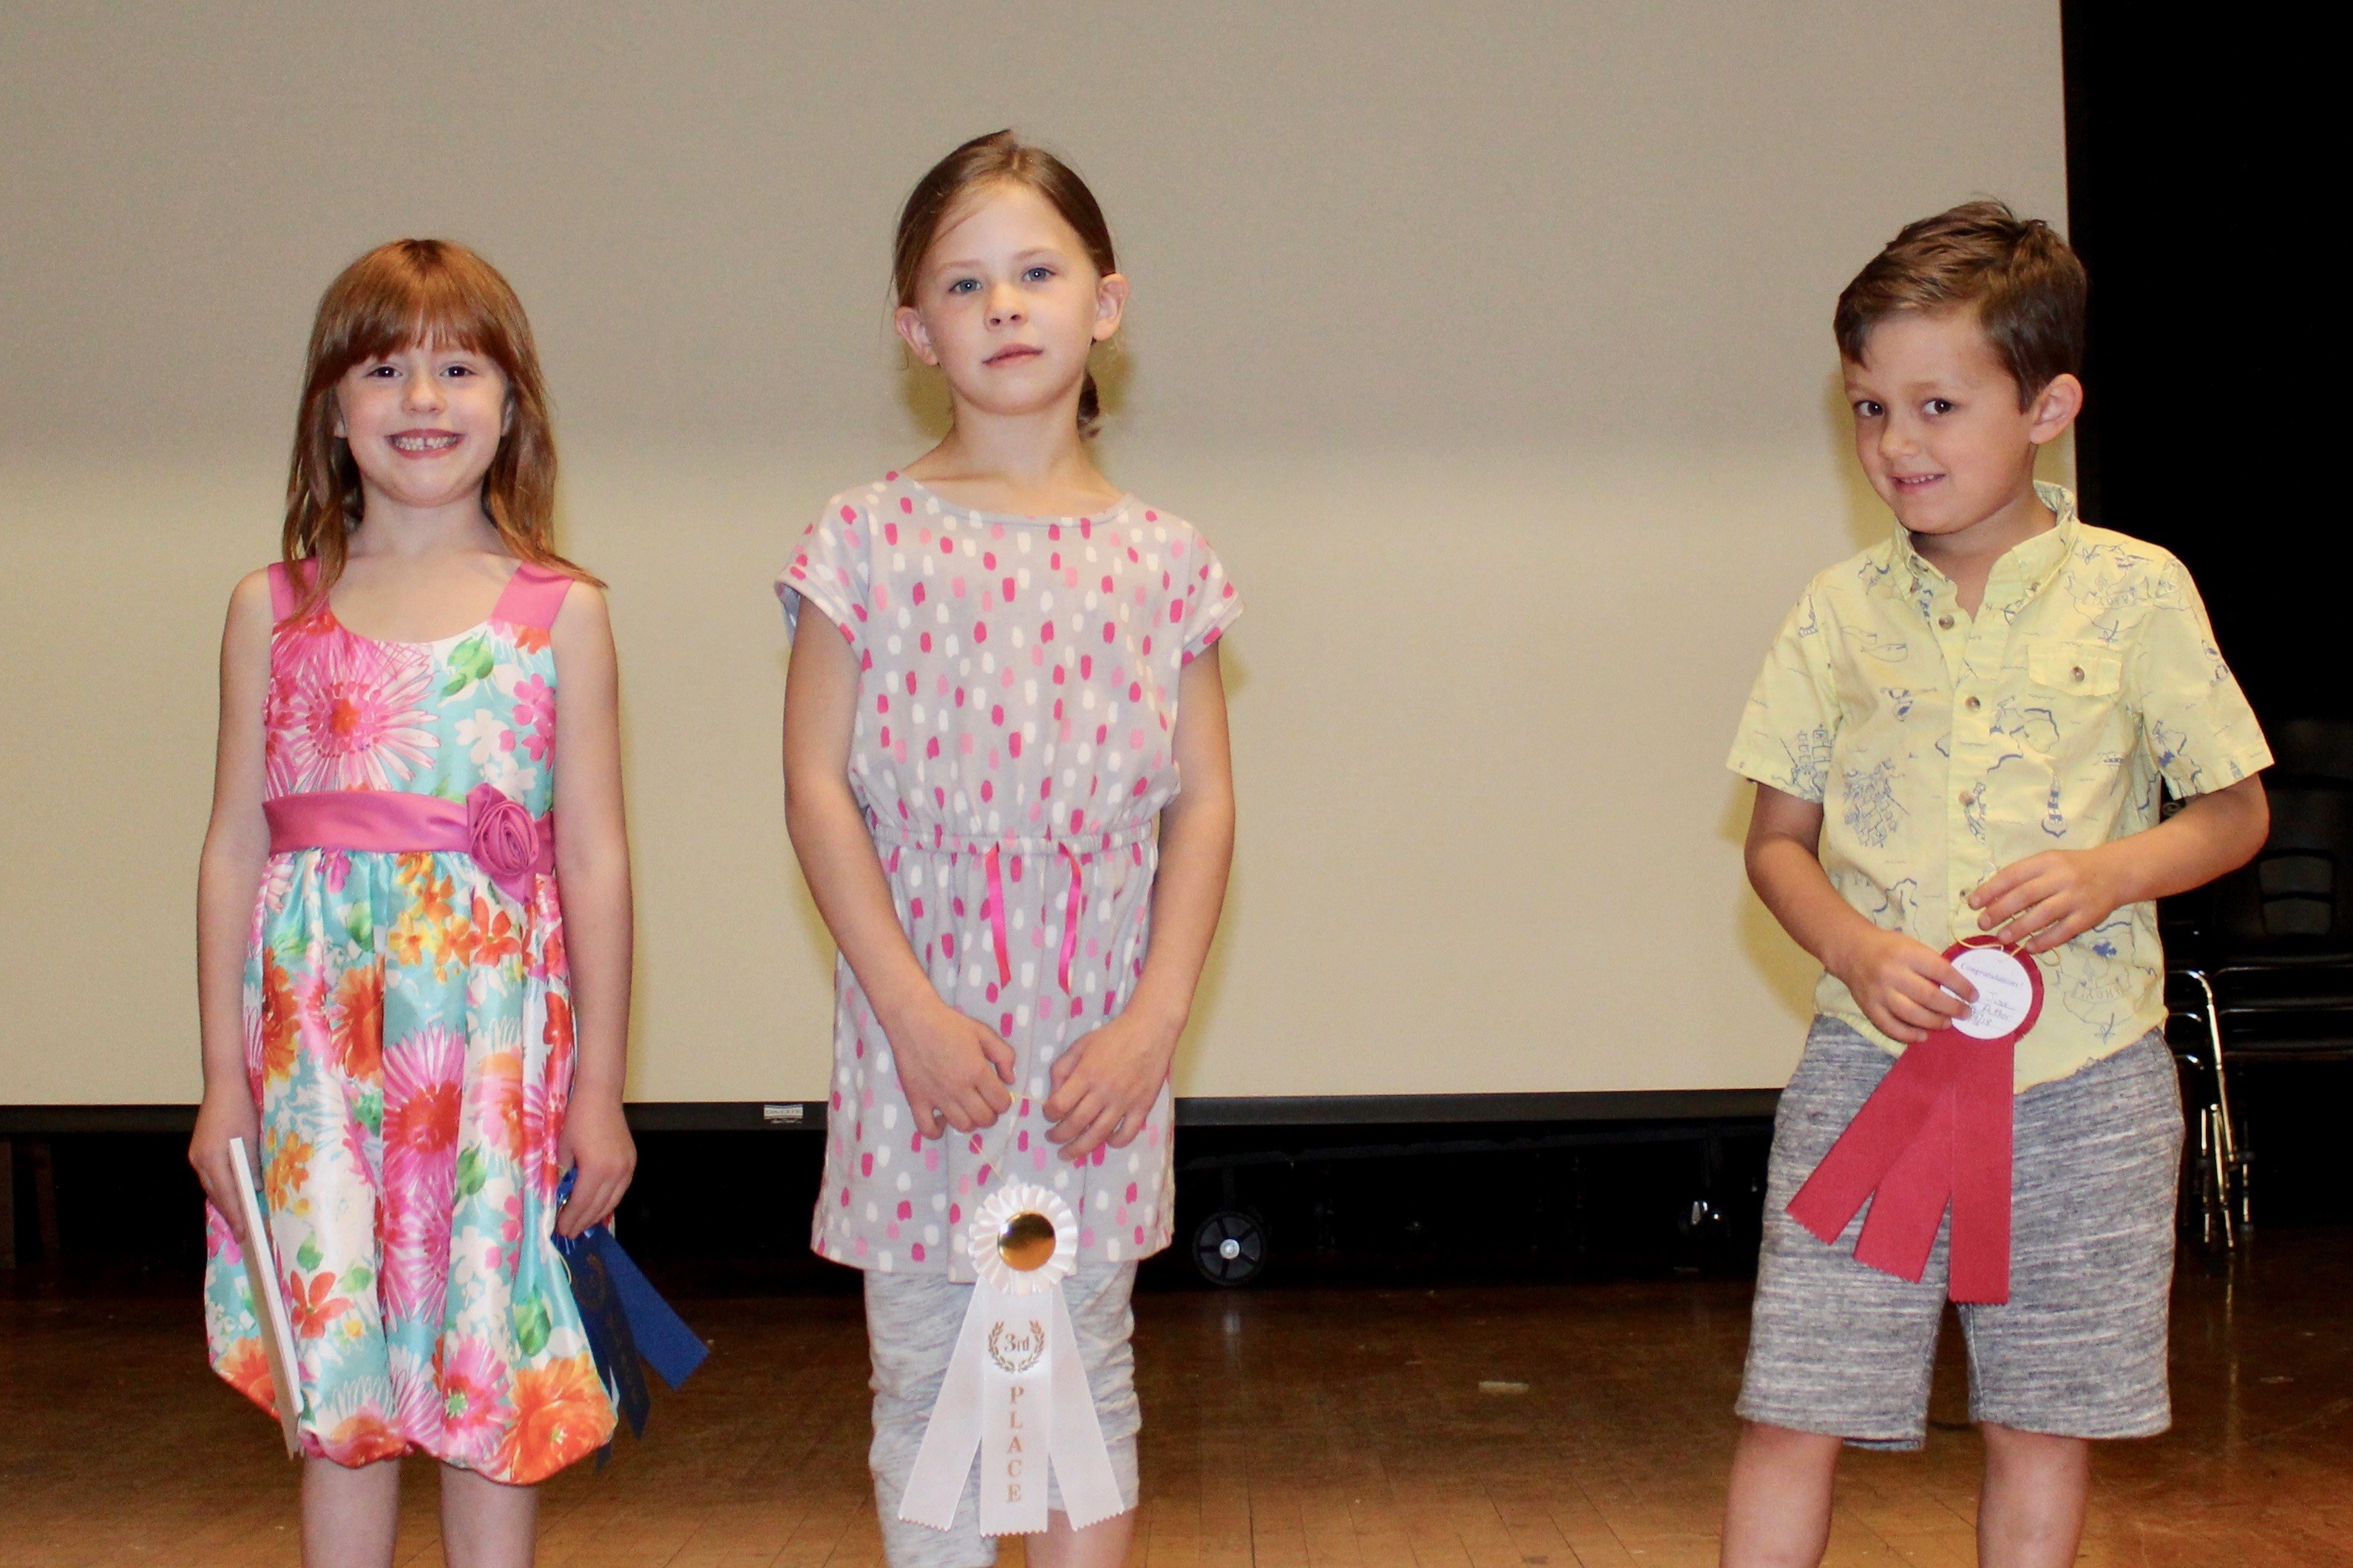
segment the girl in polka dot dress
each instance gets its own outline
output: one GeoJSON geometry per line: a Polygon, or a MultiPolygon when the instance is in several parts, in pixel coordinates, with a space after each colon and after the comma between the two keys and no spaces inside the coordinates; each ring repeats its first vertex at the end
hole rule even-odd
{"type": "Polygon", "coordinates": [[[1050,1186],[1080,1218],[1078,1271],[1063,1287],[1128,1512],[1073,1531],[1057,1494],[1031,1560],[1052,1568],[1121,1562],[1137,1501],[1130,1298],[1136,1261],[1169,1244],[1172,1202],[1170,1065],[1219,914],[1230,857],[1233,811],[1218,639],[1241,608],[1216,558],[1193,528],[1107,483],[1083,444],[1098,411],[1089,353],[1117,331],[1127,296],[1100,208],[1065,164],[1003,132],[963,145],[921,180],[901,215],[896,252],[897,329],[914,356],[944,375],[955,407],[951,434],[906,469],[830,500],[777,583],[794,639],[784,726],[789,829],[811,891],[840,949],[827,1166],[811,1242],[820,1255],[864,1270],[876,1408],[872,1464],[886,1547],[894,1568],[979,1568],[996,1555],[976,1527],[974,1487],[945,1533],[900,1521],[897,1510],[973,1287],[960,1236],[976,1206],[1010,1182],[1050,1186]]]}

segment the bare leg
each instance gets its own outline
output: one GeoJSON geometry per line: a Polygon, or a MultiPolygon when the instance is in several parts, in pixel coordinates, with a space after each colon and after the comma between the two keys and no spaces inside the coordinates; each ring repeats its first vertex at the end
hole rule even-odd
{"type": "Polygon", "coordinates": [[[401,1470],[397,1459],[387,1459],[352,1469],[313,1456],[304,1459],[301,1504],[302,1560],[307,1568],[387,1568],[392,1563],[401,1470]]]}
{"type": "Polygon", "coordinates": [[[1990,1423],[1979,1425],[1987,1447],[1978,1519],[1978,1560],[1983,1568],[2042,1568],[2075,1563],[2087,1506],[2090,1444],[2083,1439],[2028,1432],[1990,1423]]]}
{"type": "Polygon", "coordinates": [[[1032,1568],[1122,1568],[1133,1533],[1135,1513],[1131,1510],[1078,1531],[1071,1528],[1067,1515],[1060,1510],[1050,1513],[1048,1532],[1024,1538],[1026,1558],[1032,1568]]]}
{"type": "Polygon", "coordinates": [[[505,1486],[454,1466],[443,1465],[440,1473],[440,1497],[444,1556],[449,1568],[530,1568],[534,1557],[537,1492],[534,1487],[505,1486]]]}
{"type": "Polygon", "coordinates": [[[1838,1437],[1746,1422],[1734,1458],[1719,1560],[1725,1568],[1810,1568],[1820,1562],[1831,1529],[1832,1483],[1841,1442],[1838,1437]]]}

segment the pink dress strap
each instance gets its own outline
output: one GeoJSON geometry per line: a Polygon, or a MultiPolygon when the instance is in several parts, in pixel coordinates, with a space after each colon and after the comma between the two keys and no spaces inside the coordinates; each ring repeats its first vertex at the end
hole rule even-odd
{"type": "MultiPolygon", "coordinates": [[[[293,570],[284,561],[270,563],[269,573],[274,623],[282,624],[293,615],[296,607],[297,584],[293,570]]],[[[315,576],[315,562],[306,560],[297,563],[302,570],[301,585],[305,590],[315,576]]]]}
{"type": "Polygon", "coordinates": [[[565,573],[525,561],[517,566],[492,613],[491,620],[544,630],[551,629],[574,579],[565,573]]]}

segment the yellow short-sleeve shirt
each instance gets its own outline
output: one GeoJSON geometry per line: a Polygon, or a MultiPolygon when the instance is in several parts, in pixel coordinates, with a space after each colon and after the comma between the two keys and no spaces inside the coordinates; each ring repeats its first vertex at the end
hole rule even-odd
{"type": "MultiPolygon", "coordinates": [[[[2088,849],[2157,823],[2160,782],[2184,798],[2226,786],[2273,761],[2253,715],[2217,648],[2203,605],[2185,568],[2165,550],[2081,521],[2065,489],[2037,485],[2058,526],[2016,545],[1995,564],[1977,616],[1960,611],[1952,582],[1917,553],[1905,531],[1814,578],[1780,632],[1749,697],[1728,765],[1737,773],[1824,807],[1819,857],[1835,889],[1861,913],[1939,950],[1979,931],[1966,897],[1999,868],[2049,848],[2088,849]]],[[[2017,1047],[2017,1088],[2056,1080],[2129,1044],[2163,1021],[2162,962],[2153,903],[2120,907],[2103,923],[2042,958],[2046,1000],[2039,1022],[2017,1047]]],[[[1903,1048],[1870,1025],[1842,982],[1825,973],[1815,1003],[1893,1052],[1903,1048]]]]}

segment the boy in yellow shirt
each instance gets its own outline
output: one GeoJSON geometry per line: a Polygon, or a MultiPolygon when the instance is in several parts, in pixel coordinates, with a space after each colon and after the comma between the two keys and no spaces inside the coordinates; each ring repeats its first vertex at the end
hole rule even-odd
{"type": "Polygon", "coordinates": [[[1978,201],[1909,226],[1847,286],[1834,317],[1861,466],[1898,523],[1890,539],[1816,577],[1782,628],[1749,700],[1729,765],[1758,785],[1745,853],[1752,885],[1786,930],[1824,965],[1813,1028],[1777,1115],[1759,1277],[1722,1552],[1725,1564],[1818,1563],[1829,1535],[1832,1474],[1841,1445],[1918,1447],[1948,1262],[1942,1236],[1916,1283],[1855,1260],[1861,1216],[1827,1245],[1788,1214],[1791,1199],[1903,1051],[1966,1014],[1975,989],[1941,954],[1958,940],[1994,933],[2041,966],[2043,1009],[2016,1047],[2009,1300],[1960,1307],[1969,1346],[1971,1413],[1987,1445],[1979,1517],[1981,1562],[2007,1565],[2073,1563],[2086,1504],[2089,1439],[2151,1435],[2168,1426],[2167,1318],[2181,1115],[2163,1026],[2162,969],[2152,900],[2200,885],[2251,858],[2268,829],[2258,771],[2272,760],[2181,564],[2161,549],[2080,521],[2068,491],[2033,480],[2036,456],[2080,411],[2085,280],[2079,260],[2049,226],[1978,201]],[[2160,824],[2160,784],[2187,804],[2160,824]]]}

